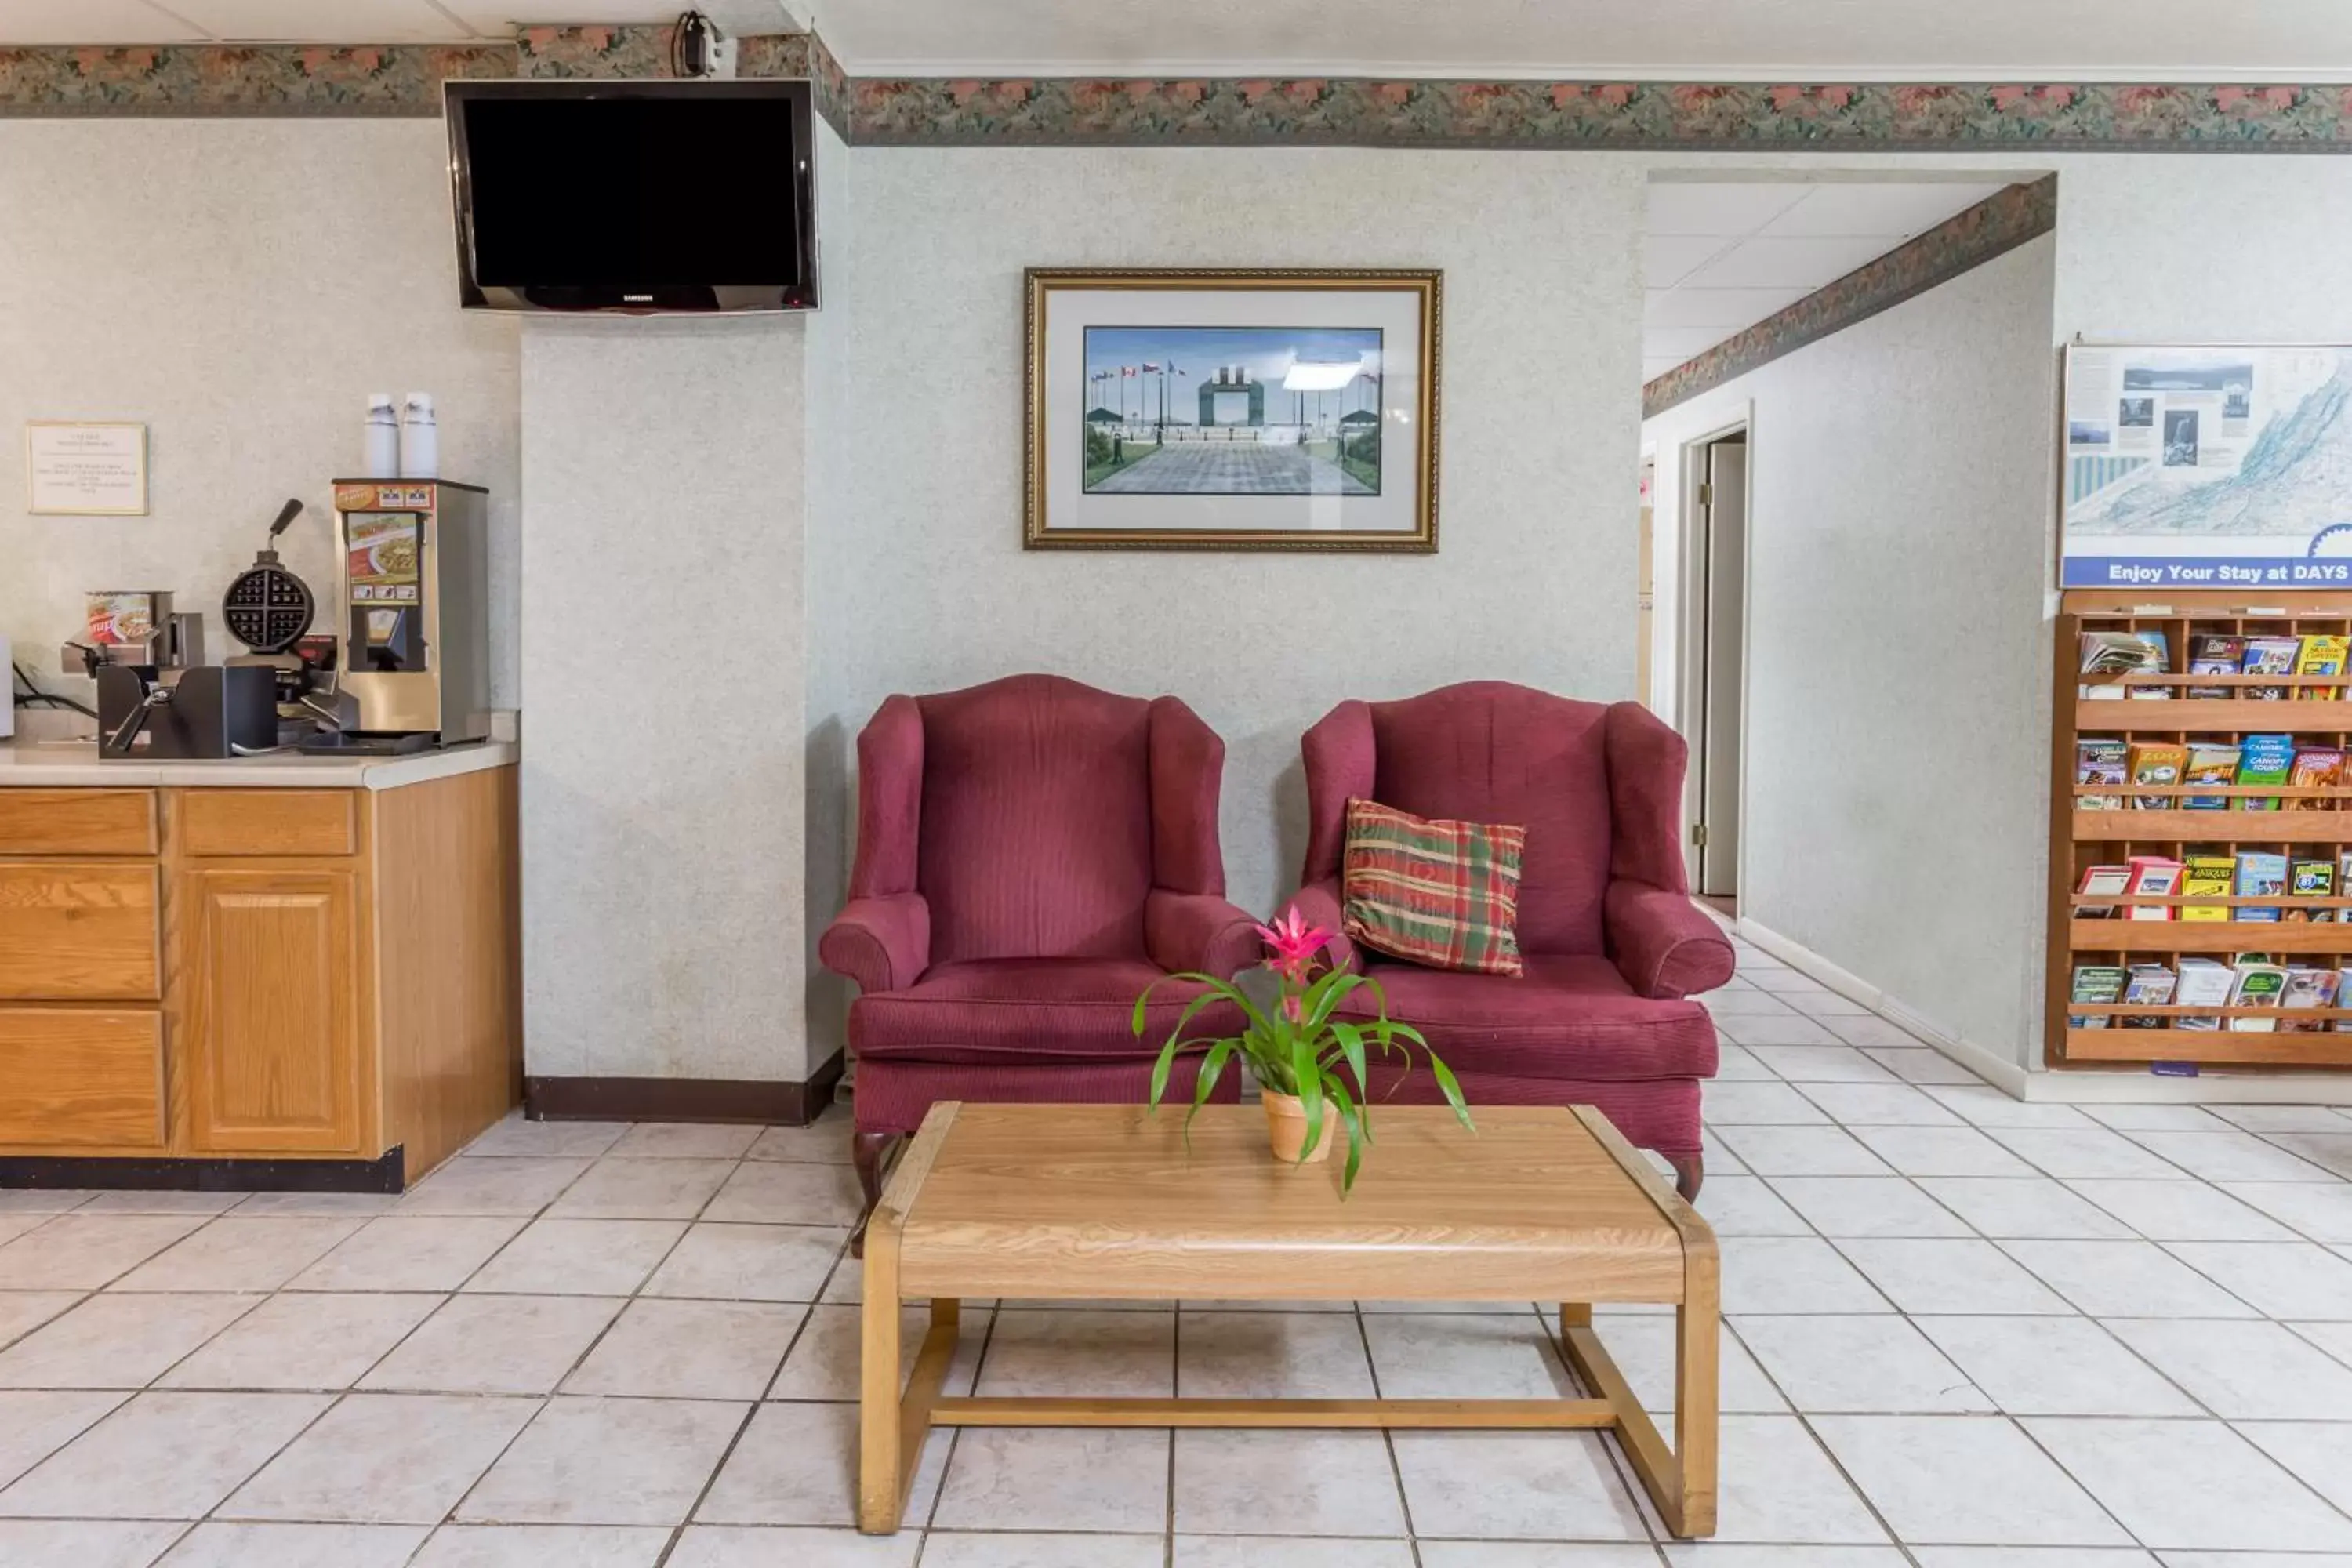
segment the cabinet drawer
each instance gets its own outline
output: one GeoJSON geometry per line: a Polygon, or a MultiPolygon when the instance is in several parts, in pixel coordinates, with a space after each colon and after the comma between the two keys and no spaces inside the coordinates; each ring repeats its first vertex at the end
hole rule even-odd
{"type": "Polygon", "coordinates": [[[165,1141],[162,1015],[154,1010],[99,1011],[0,1006],[0,1146],[163,1148],[165,1141]]]}
{"type": "Polygon", "coordinates": [[[155,1000],[160,994],[159,868],[152,863],[115,862],[0,862],[0,1000],[155,1000]]]}
{"type": "Polygon", "coordinates": [[[346,856],[356,851],[356,790],[274,790],[193,789],[177,792],[180,847],[184,854],[204,857],[346,856]]]}
{"type": "Polygon", "coordinates": [[[155,794],[152,790],[126,788],[80,789],[0,788],[0,855],[115,854],[131,855],[153,854],[157,848],[155,794]]]}

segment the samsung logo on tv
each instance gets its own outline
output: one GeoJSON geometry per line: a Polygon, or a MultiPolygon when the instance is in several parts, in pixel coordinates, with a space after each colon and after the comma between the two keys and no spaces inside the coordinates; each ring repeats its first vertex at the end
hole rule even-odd
{"type": "Polygon", "coordinates": [[[652,302],[655,297],[649,293],[632,293],[622,296],[625,302],[652,302]]]}

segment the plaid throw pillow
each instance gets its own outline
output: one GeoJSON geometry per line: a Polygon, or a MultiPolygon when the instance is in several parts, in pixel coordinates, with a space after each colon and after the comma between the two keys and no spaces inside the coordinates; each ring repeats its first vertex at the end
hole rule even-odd
{"type": "Polygon", "coordinates": [[[1517,900],[1526,831],[1523,826],[1422,819],[1369,800],[1350,799],[1348,810],[1342,878],[1344,934],[1380,952],[1431,967],[1519,976],[1523,965],[1516,937],[1517,900]]]}

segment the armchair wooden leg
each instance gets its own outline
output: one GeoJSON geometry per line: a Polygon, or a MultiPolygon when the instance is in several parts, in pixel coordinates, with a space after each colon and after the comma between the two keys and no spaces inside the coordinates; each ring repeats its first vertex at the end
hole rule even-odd
{"type": "Polygon", "coordinates": [[[1702,1186],[1704,1178],[1704,1153],[1694,1152],[1686,1155],[1668,1155],[1669,1160],[1675,1173],[1677,1191],[1685,1202],[1695,1202],[1702,1186]]]}
{"type": "Polygon", "coordinates": [[[853,1142],[853,1162],[863,1194],[863,1209],[850,1245],[851,1256],[863,1258],[866,1222],[880,1197],[890,1150],[900,1139],[899,1133],[856,1131],[853,1142]]]}

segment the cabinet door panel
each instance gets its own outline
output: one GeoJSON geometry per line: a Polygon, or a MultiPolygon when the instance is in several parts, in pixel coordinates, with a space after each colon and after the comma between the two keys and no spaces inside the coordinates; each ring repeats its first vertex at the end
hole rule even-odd
{"type": "Polygon", "coordinates": [[[0,1000],[154,1000],[159,994],[160,900],[158,868],[151,863],[51,861],[0,863],[0,1000]]]}
{"type": "Polygon", "coordinates": [[[116,788],[61,789],[12,787],[0,790],[0,855],[152,855],[157,849],[155,795],[152,790],[116,788]]]}
{"type": "Polygon", "coordinates": [[[73,1008],[0,1007],[0,1144],[63,1149],[98,1147],[163,1149],[164,1142],[162,1015],[152,1009],[114,1012],[73,1008]]]}
{"type": "Polygon", "coordinates": [[[191,1145],[206,1152],[288,1151],[354,1153],[359,1146],[356,889],[353,873],[342,870],[257,870],[206,868],[183,871],[188,933],[184,981],[186,1024],[182,1050],[189,1076],[191,1145]]]}

